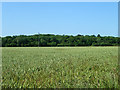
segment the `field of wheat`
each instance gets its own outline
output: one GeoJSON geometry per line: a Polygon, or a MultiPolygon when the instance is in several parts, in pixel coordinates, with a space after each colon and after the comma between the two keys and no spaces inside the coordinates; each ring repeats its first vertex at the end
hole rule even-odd
{"type": "Polygon", "coordinates": [[[2,50],[2,87],[5,88],[11,87],[12,88],[118,88],[118,47],[3,47],[2,50]]]}

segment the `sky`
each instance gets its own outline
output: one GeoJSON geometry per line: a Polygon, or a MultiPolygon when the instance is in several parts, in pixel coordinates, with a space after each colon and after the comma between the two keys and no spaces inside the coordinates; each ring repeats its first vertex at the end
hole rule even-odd
{"type": "Polygon", "coordinates": [[[5,2],[7,3],[2,3],[2,36],[24,35],[33,35],[38,33],[43,34],[67,35],[79,35],[77,34],[86,35],[95,35],[99,34],[102,36],[118,36],[118,3],[116,2],[5,2]]]}

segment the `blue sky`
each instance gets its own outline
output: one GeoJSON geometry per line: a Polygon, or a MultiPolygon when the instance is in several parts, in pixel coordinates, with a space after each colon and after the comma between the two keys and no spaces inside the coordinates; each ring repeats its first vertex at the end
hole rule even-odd
{"type": "Polygon", "coordinates": [[[103,36],[118,36],[118,3],[116,2],[35,2],[37,3],[29,2],[21,2],[16,3],[14,2],[11,2],[7,3],[3,3],[2,6],[2,36],[6,36],[21,35],[30,35],[37,34],[38,32],[42,34],[57,34],[64,35],[62,34],[73,35],[81,34],[84,35],[95,35],[100,34],[103,36]]]}

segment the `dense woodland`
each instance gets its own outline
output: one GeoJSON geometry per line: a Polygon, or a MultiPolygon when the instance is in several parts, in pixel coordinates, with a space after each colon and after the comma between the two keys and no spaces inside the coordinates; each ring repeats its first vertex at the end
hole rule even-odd
{"type": "Polygon", "coordinates": [[[41,46],[39,47],[46,46],[118,46],[119,42],[120,44],[120,39],[117,38],[119,37],[106,36],[102,37],[99,33],[97,36],[93,35],[89,36],[91,35],[81,35],[79,34],[75,36],[69,35],[62,35],[46,34],[34,34],[36,35],[32,35],[26,36],[28,35],[11,36],[2,37],[2,46],[5,47],[36,47],[41,46]]]}

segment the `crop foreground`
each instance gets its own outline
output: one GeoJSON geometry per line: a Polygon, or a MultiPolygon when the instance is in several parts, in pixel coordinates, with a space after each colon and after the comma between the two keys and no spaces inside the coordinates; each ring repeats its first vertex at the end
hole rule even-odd
{"type": "Polygon", "coordinates": [[[3,47],[2,50],[2,87],[5,88],[11,87],[12,88],[118,88],[118,47],[3,47]]]}

